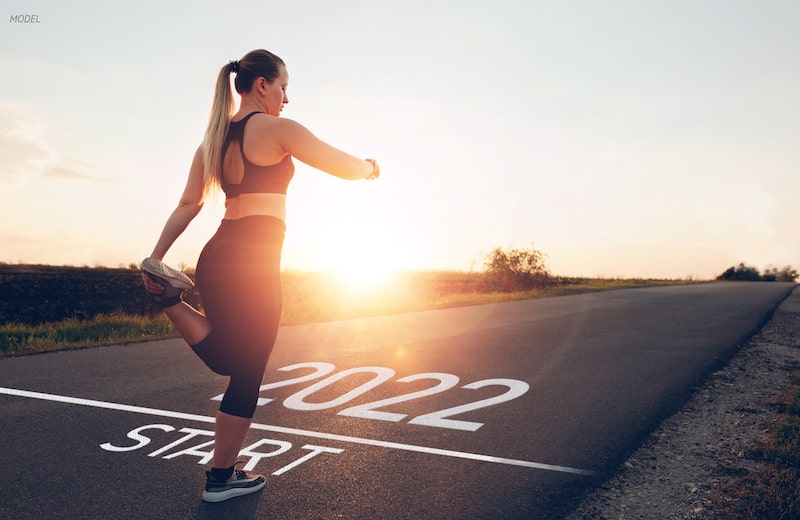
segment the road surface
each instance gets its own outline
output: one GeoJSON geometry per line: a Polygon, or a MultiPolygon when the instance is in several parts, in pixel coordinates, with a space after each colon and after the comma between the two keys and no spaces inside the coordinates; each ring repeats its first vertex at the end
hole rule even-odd
{"type": "Polygon", "coordinates": [[[701,284],[604,292],[281,328],[259,403],[240,461],[269,478],[264,492],[218,504],[199,501],[213,436],[213,417],[227,380],[208,371],[181,340],[115,346],[0,360],[0,518],[96,518],[471,519],[560,518],[575,506],[584,494],[622,463],[660,421],[678,409],[698,382],[727,360],[762,325],[795,284],[751,283],[701,284]]]}

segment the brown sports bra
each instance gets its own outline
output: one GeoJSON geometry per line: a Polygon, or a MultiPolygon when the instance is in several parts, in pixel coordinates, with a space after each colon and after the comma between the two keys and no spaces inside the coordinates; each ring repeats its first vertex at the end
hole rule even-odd
{"type": "Polygon", "coordinates": [[[282,161],[274,165],[264,166],[254,164],[247,159],[243,146],[244,131],[247,121],[254,115],[263,112],[252,112],[241,120],[229,124],[228,132],[222,150],[228,150],[231,143],[237,142],[244,165],[244,174],[241,182],[237,184],[226,181],[223,174],[221,186],[228,199],[246,193],[269,193],[286,194],[288,186],[294,174],[294,166],[291,156],[287,155],[282,161]]]}

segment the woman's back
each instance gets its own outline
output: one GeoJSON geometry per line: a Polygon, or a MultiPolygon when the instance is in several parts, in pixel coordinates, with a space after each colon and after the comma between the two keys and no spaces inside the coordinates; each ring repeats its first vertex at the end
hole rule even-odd
{"type": "Polygon", "coordinates": [[[243,118],[230,123],[227,136],[223,146],[223,157],[221,187],[228,198],[236,197],[242,194],[261,193],[269,193],[286,194],[288,186],[294,174],[294,165],[290,156],[286,152],[276,153],[269,153],[270,146],[263,146],[265,139],[258,131],[258,120],[271,117],[258,112],[252,112],[243,118]],[[263,148],[268,148],[265,154],[263,148]],[[258,159],[252,160],[253,155],[258,159]]]}

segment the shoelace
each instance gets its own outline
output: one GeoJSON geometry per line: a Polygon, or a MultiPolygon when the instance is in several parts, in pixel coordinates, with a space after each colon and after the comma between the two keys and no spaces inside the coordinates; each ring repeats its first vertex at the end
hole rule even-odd
{"type": "Polygon", "coordinates": [[[236,478],[236,480],[239,480],[248,478],[247,475],[246,471],[236,468],[235,466],[242,464],[246,464],[246,461],[236,461],[234,464],[234,474],[233,474],[236,478]]]}

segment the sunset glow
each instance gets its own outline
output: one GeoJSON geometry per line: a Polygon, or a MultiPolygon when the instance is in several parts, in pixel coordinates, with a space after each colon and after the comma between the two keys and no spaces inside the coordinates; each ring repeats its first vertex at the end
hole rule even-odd
{"type": "Polygon", "coordinates": [[[324,269],[349,291],[360,292],[385,286],[392,282],[397,270],[396,256],[389,238],[376,221],[348,219],[335,221],[327,230],[324,246],[324,269]]]}

